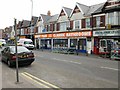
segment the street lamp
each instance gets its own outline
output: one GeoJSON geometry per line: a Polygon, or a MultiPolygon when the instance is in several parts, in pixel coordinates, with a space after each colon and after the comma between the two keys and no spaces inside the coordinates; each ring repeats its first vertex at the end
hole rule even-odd
{"type": "Polygon", "coordinates": [[[32,18],[33,10],[33,0],[30,0],[32,4],[31,9],[31,16],[32,18]]]}
{"type": "MultiPolygon", "coordinates": [[[[33,10],[33,0],[29,0],[31,1],[31,18],[32,20],[33,10]]],[[[31,36],[30,34],[32,40],[32,23],[30,26],[31,30],[30,28],[31,33],[30,31],[31,36]]]]}

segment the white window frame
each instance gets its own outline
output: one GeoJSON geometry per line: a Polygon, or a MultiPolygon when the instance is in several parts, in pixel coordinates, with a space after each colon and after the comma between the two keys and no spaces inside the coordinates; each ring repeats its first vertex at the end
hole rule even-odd
{"type": "Polygon", "coordinates": [[[74,23],[74,29],[80,29],[81,27],[81,21],[79,20],[75,20],[74,23]]]}
{"type": "Polygon", "coordinates": [[[96,27],[100,27],[100,16],[97,16],[96,19],[96,27]]]}
{"type": "Polygon", "coordinates": [[[61,22],[60,25],[60,31],[66,31],[66,22],[61,22]]]}
{"type": "Polygon", "coordinates": [[[90,18],[86,18],[85,21],[86,19],[86,28],[90,28],[90,18]]]}
{"type": "Polygon", "coordinates": [[[114,25],[114,12],[110,13],[108,13],[108,24],[114,25]]]}

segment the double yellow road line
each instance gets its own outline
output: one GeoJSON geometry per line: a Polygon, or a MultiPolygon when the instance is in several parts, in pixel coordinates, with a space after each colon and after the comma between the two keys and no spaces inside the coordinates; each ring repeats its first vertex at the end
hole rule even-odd
{"type": "Polygon", "coordinates": [[[36,77],[26,72],[24,72],[20,74],[27,78],[40,85],[41,86],[43,86],[45,88],[54,88],[59,90],[63,90],[57,86],[54,85],[50,83],[36,77]]]}

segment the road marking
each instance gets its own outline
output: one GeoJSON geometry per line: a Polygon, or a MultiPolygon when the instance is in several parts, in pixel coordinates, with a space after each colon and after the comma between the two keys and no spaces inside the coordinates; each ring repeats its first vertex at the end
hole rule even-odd
{"type": "Polygon", "coordinates": [[[37,81],[23,73],[20,74],[31,80],[42,86],[46,88],[51,88],[37,81]]]}
{"type": "Polygon", "coordinates": [[[118,71],[118,69],[108,67],[104,67],[102,66],[101,68],[113,70],[118,71]]]}
{"type": "Polygon", "coordinates": [[[43,86],[47,87],[48,88],[55,88],[59,90],[63,90],[58,87],[50,83],[36,77],[26,72],[25,72],[21,74],[28,77],[31,79],[32,77],[32,80],[43,86]],[[40,84],[40,82],[41,82],[41,83],[40,84]],[[42,85],[42,83],[43,83],[43,84],[42,85]]]}
{"type": "Polygon", "coordinates": [[[82,63],[71,61],[58,59],[57,58],[53,58],[53,60],[60,61],[68,62],[76,64],[80,64],[82,63]]]}

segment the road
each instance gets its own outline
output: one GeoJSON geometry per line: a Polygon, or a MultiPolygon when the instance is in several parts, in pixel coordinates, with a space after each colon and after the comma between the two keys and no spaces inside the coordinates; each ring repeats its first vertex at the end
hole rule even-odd
{"type": "MultiPolygon", "coordinates": [[[[55,88],[117,88],[118,86],[118,61],[111,60],[97,57],[81,56],[80,54],[79,56],[75,55],[68,55],[55,53],[43,51],[44,52],[35,50],[34,51],[36,59],[34,63],[30,66],[26,66],[22,67],[19,68],[19,73],[20,77],[23,77],[27,79],[30,79],[29,83],[34,84],[35,86],[39,88],[41,86],[45,88],[50,88],[48,87],[55,88]]],[[[7,72],[11,72],[11,73],[15,72],[15,68],[8,68],[3,62],[2,66],[2,70],[7,72]]],[[[6,76],[4,75],[1,77],[3,78],[6,76]]],[[[5,87],[4,84],[3,87],[5,87]]]]}

